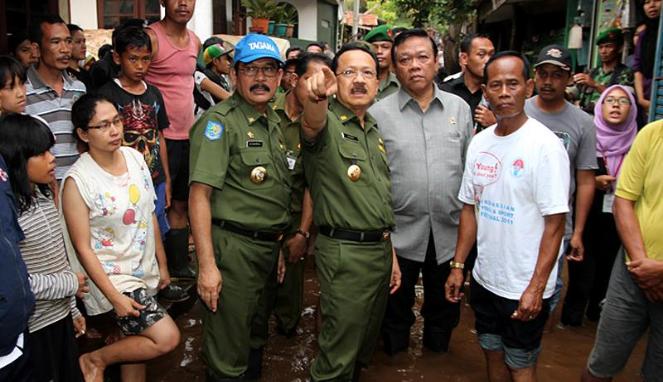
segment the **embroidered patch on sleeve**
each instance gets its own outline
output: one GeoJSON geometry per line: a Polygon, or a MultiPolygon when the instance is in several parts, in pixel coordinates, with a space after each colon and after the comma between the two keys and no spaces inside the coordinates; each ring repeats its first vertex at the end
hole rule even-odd
{"type": "Polygon", "coordinates": [[[220,139],[224,131],[224,125],[219,122],[209,121],[208,121],[204,134],[207,139],[211,141],[214,141],[220,139]]]}

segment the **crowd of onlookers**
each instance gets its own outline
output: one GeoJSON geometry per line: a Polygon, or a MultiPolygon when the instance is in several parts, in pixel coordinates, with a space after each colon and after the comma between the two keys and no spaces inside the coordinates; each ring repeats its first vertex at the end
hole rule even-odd
{"type": "Polygon", "coordinates": [[[663,181],[657,167],[663,158],[663,125],[658,120],[647,127],[661,1],[644,0],[645,27],[637,32],[631,63],[622,64],[624,33],[616,27],[601,31],[596,40],[600,63],[575,75],[570,51],[556,44],[542,48],[532,66],[519,52],[496,52],[489,35],[469,34],[459,45],[460,74],[441,80],[437,44],[424,30],[380,26],[334,53],[322,42],[288,49],[282,56],[270,38],[250,34],[234,45],[213,36],[203,42],[187,27],[196,1],[164,1],[165,18],[150,25],[132,19],[117,27],[97,61],[87,59],[84,30],[53,15],[34,22],[28,32],[12,34],[10,55],[0,57],[0,236],[0,381],[103,381],[106,366],[119,364],[123,381],[145,380],[145,362],[173,350],[180,341],[179,329],[160,301],[187,301],[193,292],[172,280],[196,280],[204,310],[204,355],[210,381],[259,379],[268,318],[275,314],[279,333],[293,337],[302,310],[303,262],[314,246],[322,293],[320,354],[310,370],[313,380],[357,380],[380,336],[389,355],[408,349],[414,317],[415,284],[421,279],[425,290],[423,346],[433,352],[446,352],[460,318],[459,303],[465,289],[474,310],[479,343],[487,359],[489,380],[534,381],[544,327],[558,304],[561,308],[561,325],[580,326],[584,320],[599,321],[596,340],[582,380],[609,380],[623,368],[636,342],[649,329],[649,338],[642,373],[646,381],[660,380],[663,373],[663,246],[661,242],[663,181]],[[104,346],[79,356],[77,339],[93,328],[106,338],[104,346]],[[563,264],[568,264],[568,289],[562,302],[563,264]],[[199,269],[190,256],[195,247],[199,269]]]}

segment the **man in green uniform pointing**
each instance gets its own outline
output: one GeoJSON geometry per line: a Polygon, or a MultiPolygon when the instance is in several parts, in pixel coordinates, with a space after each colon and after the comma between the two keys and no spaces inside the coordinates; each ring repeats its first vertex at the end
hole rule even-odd
{"type": "Polygon", "coordinates": [[[302,127],[304,172],[312,195],[315,221],[319,228],[315,255],[320,288],[322,323],[318,341],[320,352],[310,368],[313,381],[350,381],[358,378],[361,367],[367,365],[374,350],[390,287],[393,293],[400,285],[400,272],[392,250],[390,230],[394,223],[391,201],[389,170],[383,142],[374,120],[367,112],[377,93],[379,64],[374,53],[363,43],[349,43],[342,47],[335,56],[331,70],[325,66],[303,75],[310,97],[305,100],[302,127]],[[329,102],[328,97],[335,94],[337,99],[329,102]]]}
{"type": "Polygon", "coordinates": [[[190,196],[189,203],[191,226],[196,246],[199,265],[198,292],[207,307],[203,317],[203,358],[208,366],[207,381],[247,380],[259,378],[261,353],[249,349],[254,335],[250,326],[256,315],[258,302],[269,276],[276,265],[282,234],[289,222],[291,176],[288,169],[285,146],[277,115],[268,105],[278,86],[282,73],[282,63],[277,46],[269,37],[251,34],[239,41],[235,48],[235,66],[231,74],[237,86],[233,96],[209,110],[193,127],[190,134],[191,142],[190,196]]]}
{"type": "Polygon", "coordinates": [[[273,310],[277,319],[277,329],[288,337],[293,336],[301,314],[303,302],[304,270],[304,257],[307,249],[313,217],[311,197],[304,178],[304,172],[301,153],[300,132],[301,114],[303,110],[302,102],[308,97],[305,81],[301,79],[307,71],[315,72],[323,66],[331,67],[331,60],[323,54],[306,53],[295,60],[295,74],[291,76],[291,86],[288,92],[276,98],[272,107],[281,120],[280,126],[284,136],[288,159],[289,168],[293,174],[291,210],[292,221],[285,238],[282,251],[285,259],[286,271],[283,282],[276,290],[276,297],[273,310]]]}

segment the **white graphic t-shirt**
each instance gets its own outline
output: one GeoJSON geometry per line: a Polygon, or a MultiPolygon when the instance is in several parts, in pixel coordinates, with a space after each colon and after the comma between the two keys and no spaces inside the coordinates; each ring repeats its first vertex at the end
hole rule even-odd
{"type": "MultiPolygon", "coordinates": [[[[128,292],[144,287],[150,295],[155,295],[159,280],[159,271],[156,259],[154,229],[152,221],[156,198],[150,172],[141,153],[128,147],[119,147],[125,159],[128,170],[125,174],[118,176],[111,175],[98,165],[88,153],[83,153],[66,174],[65,179],[70,177],[75,181],[82,198],[89,209],[90,231],[90,244],[110,280],[119,292],[128,292]]],[[[91,290],[84,300],[89,314],[99,314],[111,310],[112,306],[95,285],[91,282],[91,290]]]]}
{"type": "MultiPolygon", "coordinates": [[[[495,136],[495,125],[476,135],[470,143],[459,198],[462,202],[474,205],[477,222],[477,236],[478,256],[473,271],[473,278],[489,291],[504,298],[518,300],[530,282],[537,260],[544,227],[544,216],[568,212],[569,166],[568,156],[559,139],[549,129],[531,117],[519,130],[506,136],[495,136]]],[[[548,298],[553,294],[557,271],[556,264],[550,275],[543,297],[548,298]]]]}

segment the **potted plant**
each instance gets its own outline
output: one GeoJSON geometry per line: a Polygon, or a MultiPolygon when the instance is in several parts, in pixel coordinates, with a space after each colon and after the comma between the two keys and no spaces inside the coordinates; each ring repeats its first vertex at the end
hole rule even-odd
{"type": "Polygon", "coordinates": [[[273,15],[276,8],[276,3],[272,0],[241,0],[241,5],[247,9],[247,16],[252,17],[252,30],[259,30],[263,33],[267,33],[270,19],[273,15]]]}
{"type": "Polygon", "coordinates": [[[287,24],[286,29],[286,38],[292,38],[294,33],[294,27],[297,22],[297,13],[296,9],[292,6],[284,6],[284,20],[283,22],[287,24]]]}
{"type": "Polygon", "coordinates": [[[274,15],[276,22],[274,29],[274,35],[278,37],[285,37],[287,28],[286,13],[286,4],[284,3],[276,6],[275,10],[274,15]]]}

